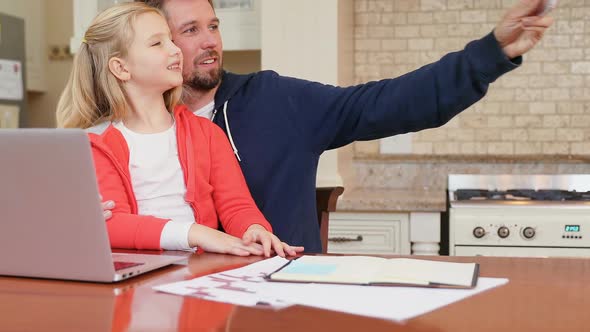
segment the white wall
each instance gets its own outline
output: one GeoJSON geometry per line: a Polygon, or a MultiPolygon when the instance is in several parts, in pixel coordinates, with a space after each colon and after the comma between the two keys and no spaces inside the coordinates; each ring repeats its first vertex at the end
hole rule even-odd
{"type": "MultiPolygon", "coordinates": [[[[49,60],[46,63],[45,74],[47,83],[47,87],[44,93],[40,94],[39,93],[29,94],[29,103],[28,107],[29,117],[29,124],[33,127],[55,127],[55,112],[58,100],[65,86],[72,67],[72,57],[49,60]]],[[[50,0],[51,5],[46,5],[45,28],[46,40],[43,46],[46,50],[52,45],[63,47],[69,45],[70,38],[73,36],[73,8],[71,0],[50,0]]]]}
{"type": "MultiPolygon", "coordinates": [[[[282,75],[296,77],[334,85],[351,85],[352,74],[353,0],[299,0],[295,1],[285,0],[262,0],[261,15],[261,46],[262,50],[261,63],[262,69],[272,69],[282,75]]],[[[338,166],[338,153],[334,151],[328,151],[322,155],[318,172],[317,186],[337,186],[343,183],[338,166]]]]}

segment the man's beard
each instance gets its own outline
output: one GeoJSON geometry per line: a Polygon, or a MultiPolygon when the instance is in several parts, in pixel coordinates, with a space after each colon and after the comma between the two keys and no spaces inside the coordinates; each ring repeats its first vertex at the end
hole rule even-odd
{"type": "Polygon", "coordinates": [[[210,90],[216,87],[220,83],[222,76],[223,71],[221,59],[216,51],[212,51],[212,52],[205,54],[197,59],[194,65],[196,69],[202,58],[216,55],[219,62],[219,66],[206,72],[199,72],[196,70],[185,80],[184,84],[190,88],[197,91],[210,90]]]}

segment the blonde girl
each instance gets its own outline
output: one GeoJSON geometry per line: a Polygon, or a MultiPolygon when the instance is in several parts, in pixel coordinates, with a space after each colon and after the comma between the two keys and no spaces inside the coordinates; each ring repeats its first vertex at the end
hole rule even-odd
{"type": "Polygon", "coordinates": [[[272,250],[281,256],[292,255],[302,251],[303,247],[293,247],[279,240],[272,232],[271,226],[255,205],[227,139],[221,129],[209,121],[195,116],[184,106],[177,106],[181,94],[182,74],[182,54],[172,41],[166,20],[158,10],[141,3],[134,2],[121,4],[107,9],[96,17],[87,31],[74,63],[70,78],[58,104],[57,119],[59,127],[88,129],[101,196],[116,203],[111,218],[106,222],[112,247],[119,248],[179,250],[197,248],[206,251],[239,255],[270,255],[272,250]],[[219,221],[226,232],[218,231],[219,221]]]}

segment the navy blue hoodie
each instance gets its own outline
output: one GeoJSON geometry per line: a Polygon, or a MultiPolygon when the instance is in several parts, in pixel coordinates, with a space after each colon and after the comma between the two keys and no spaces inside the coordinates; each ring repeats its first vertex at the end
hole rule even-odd
{"type": "Polygon", "coordinates": [[[507,59],[492,33],[483,38],[469,43],[464,50],[446,55],[440,60],[400,77],[343,88],[282,76],[270,70],[247,75],[224,73],[221,84],[215,96],[215,111],[213,121],[223,129],[231,140],[255,202],[270,222],[277,236],[288,244],[305,246],[306,252],[322,252],[316,210],[315,185],[319,156],[326,150],[341,147],[358,140],[371,140],[440,126],[484,96],[490,84],[503,74],[517,67],[522,58],[507,59]]]}

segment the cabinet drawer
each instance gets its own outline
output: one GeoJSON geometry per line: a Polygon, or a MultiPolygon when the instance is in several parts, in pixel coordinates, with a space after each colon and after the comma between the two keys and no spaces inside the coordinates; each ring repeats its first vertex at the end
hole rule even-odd
{"type": "Polygon", "coordinates": [[[410,250],[408,224],[408,217],[404,214],[374,214],[368,213],[364,214],[352,213],[331,213],[330,217],[328,253],[357,254],[409,254],[410,250]]]}

